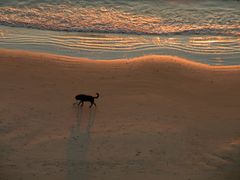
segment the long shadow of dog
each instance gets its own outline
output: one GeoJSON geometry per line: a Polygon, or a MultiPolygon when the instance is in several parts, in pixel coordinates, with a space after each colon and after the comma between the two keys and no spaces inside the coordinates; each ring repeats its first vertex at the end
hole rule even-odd
{"type": "Polygon", "coordinates": [[[96,109],[92,107],[89,111],[89,114],[87,118],[87,122],[83,122],[83,108],[78,106],[77,111],[77,119],[74,125],[71,130],[67,144],[67,179],[70,180],[84,180],[88,179],[87,174],[89,164],[87,158],[88,151],[89,147],[89,143],[91,138],[91,134],[90,131],[94,124],[95,119],[96,109]]]}

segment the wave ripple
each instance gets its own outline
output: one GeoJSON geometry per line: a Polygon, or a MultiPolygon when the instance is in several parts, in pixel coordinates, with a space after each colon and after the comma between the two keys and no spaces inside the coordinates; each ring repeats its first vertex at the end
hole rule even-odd
{"type": "Polygon", "coordinates": [[[95,6],[82,3],[77,4],[71,3],[60,3],[56,4],[46,3],[41,3],[30,6],[31,5],[17,6],[0,6],[0,24],[5,25],[36,28],[41,29],[63,31],[94,32],[122,33],[131,34],[153,34],[157,35],[166,34],[193,34],[216,35],[231,35],[240,36],[240,17],[239,8],[232,8],[213,7],[209,8],[202,6],[179,6],[160,4],[156,7],[151,3],[146,4],[138,2],[137,4],[130,4],[130,2],[126,4],[116,3],[112,2],[111,6],[96,3],[95,6]],[[129,9],[127,5],[131,6],[135,5],[135,7],[129,9]]]}
{"type": "Polygon", "coordinates": [[[66,32],[46,31],[31,29],[7,27],[5,26],[0,26],[0,46],[3,48],[9,48],[30,50],[47,52],[57,54],[67,55],[81,57],[85,57],[93,59],[109,59],[130,58],[149,54],[170,55],[174,55],[197,60],[203,63],[219,65],[230,65],[239,64],[240,50],[240,37],[228,36],[214,36],[204,35],[184,36],[180,35],[168,36],[149,36],[129,35],[94,33],[66,32]]]}

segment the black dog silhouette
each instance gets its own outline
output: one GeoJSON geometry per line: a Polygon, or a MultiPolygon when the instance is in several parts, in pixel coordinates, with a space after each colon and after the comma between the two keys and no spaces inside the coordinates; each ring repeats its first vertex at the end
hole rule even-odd
{"type": "Polygon", "coordinates": [[[79,107],[80,103],[82,107],[84,104],[84,102],[90,102],[91,104],[89,108],[91,108],[93,104],[94,105],[96,106],[95,102],[93,101],[99,97],[99,93],[96,93],[97,96],[93,97],[95,96],[93,96],[82,94],[76,95],[75,97],[76,101],[79,101],[78,104],[79,107]]]}

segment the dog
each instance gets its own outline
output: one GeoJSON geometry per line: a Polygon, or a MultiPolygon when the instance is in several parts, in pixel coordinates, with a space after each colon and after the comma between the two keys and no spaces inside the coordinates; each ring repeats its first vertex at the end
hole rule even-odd
{"type": "MultiPolygon", "coordinates": [[[[75,97],[76,101],[79,101],[78,104],[79,107],[80,103],[82,107],[84,104],[84,102],[89,102],[92,104],[88,107],[91,108],[93,104],[96,108],[96,103],[93,101],[99,97],[99,92],[98,94],[97,92],[95,97],[93,96],[82,94],[76,95],[75,97]]],[[[75,104],[78,102],[74,103],[75,104]]]]}

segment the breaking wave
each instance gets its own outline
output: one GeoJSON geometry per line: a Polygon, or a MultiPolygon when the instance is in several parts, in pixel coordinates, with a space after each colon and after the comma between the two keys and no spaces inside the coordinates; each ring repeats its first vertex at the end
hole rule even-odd
{"type": "Polygon", "coordinates": [[[117,4],[114,6],[101,5],[95,6],[85,5],[81,3],[77,5],[70,3],[63,3],[55,4],[41,3],[36,5],[13,6],[0,6],[0,25],[34,28],[45,30],[80,32],[112,33],[133,34],[159,35],[180,34],[189,34],[218,35],[225,35],[240,36],[240,18],[239,9],[229,8],[215,8],[205,9],[201,6],[192,10],[189,6],[181,9],[174,6],[169,7],[165,5],[165,8],[160,6],[156,9],[148,7],[144,10],[141,4],[133,10],[128,8],[123,5],[119,6],[117,4]]]}

